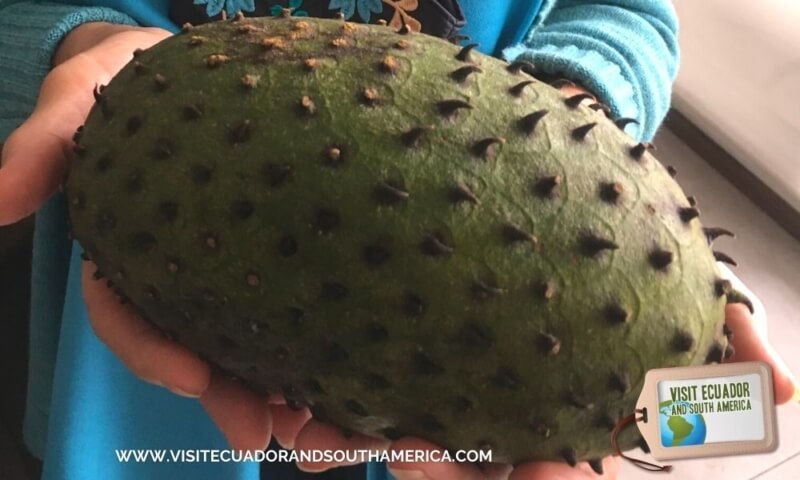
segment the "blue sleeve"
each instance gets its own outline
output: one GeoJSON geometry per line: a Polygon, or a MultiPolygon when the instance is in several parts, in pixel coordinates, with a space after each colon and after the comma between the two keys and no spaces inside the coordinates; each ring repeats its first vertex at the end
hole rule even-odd
{"type": "Polygon", "coordinates": [[[613,117],[634,117],[640,122],[639,126],[630,125],[627,132],[641,139],[652,139],[670,107],[672,87],[679,66],[678,27],[677,15],[670,1],[662,0],[559,0],[540,25],[536,26],[522,43],[507,48],[503,53],[507,59],[523,58],[532,62],[545,74],[557,74],[580,83],[612,108],[613,117]]]}
{"type": "Polygon", "coordinates": [[[0,0],[0,72],[4,72],[0,76],[0,140],[4,139],[27,118],[35,105],[41,83],[51,67],[51,58],[61,40],[74,28],[86,22],[99,21],[132,25],[136,22],[130,17],[113,9],[100,7],[84,7],[53,3],[26,1],[0,0]]]}

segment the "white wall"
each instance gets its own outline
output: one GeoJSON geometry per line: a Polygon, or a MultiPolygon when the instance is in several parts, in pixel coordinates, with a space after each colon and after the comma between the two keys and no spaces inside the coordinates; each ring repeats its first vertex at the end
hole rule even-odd
{"type": "Polygon", "coordinates": [[[674,105],[800,212],[800,0],[673,0],[681,21],[682,64],[675,90],[674,105]]]}

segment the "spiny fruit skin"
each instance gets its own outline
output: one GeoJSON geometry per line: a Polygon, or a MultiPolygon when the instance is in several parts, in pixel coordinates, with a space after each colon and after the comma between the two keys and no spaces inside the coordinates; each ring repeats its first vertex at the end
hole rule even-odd
{"type": "MultiPolygon", "coordinates": [[[[492,445],[495,460],[516,463],[538,459],[594,462],[610,453],[609,422],[632,410],[647,369],[721,361],[727,340],[722,324],[729,286],[721,283],[709,241],[725,230],[702,230],[696,210],[646,145],[637,143],[603,115],[532,78],[528,64],[514,66],[432,37],[396,33],[387,27],[349,26],[335,20],[238,19],[192,28],[142,52],[102,91],[81,133],[66,189],[74,235],[123,299],[172,336],[259,391],[281,393],[297,408],[307,404],[319,417],[345,429],[380,436],[416,435],[453,449],[492,445]]],[[[620,444],[632,448],[637,437],[625,434],[620,444]]]]}

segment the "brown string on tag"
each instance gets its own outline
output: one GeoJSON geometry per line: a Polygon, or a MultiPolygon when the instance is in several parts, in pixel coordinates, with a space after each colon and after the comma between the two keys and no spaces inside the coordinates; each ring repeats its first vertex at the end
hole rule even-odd
{"type": "Polygon", "coordinates": [[[611,434],[611,442],[616,454],[627,460],[642,469],[653,472],[669,472],[673,469],[671,465],[662,466],[639,459],[633,458],[626,455],[622,452],[618,444],[618,436],[623,429],[634,422],[643,421],[647,422],[647,414],[646,409],[636,409],[634,413],[620,420],[615,426],[611,434]],[[640,417],[636,417],[636,414],[643,414],[640,417]]]}

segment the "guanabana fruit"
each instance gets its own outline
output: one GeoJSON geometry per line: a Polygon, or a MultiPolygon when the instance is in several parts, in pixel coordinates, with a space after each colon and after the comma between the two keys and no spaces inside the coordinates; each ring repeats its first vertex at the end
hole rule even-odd
{"type": "MultiPolygon", "coordinates": [[[[97,101],[78,137],[66,191],[74,236],[122,298],[176,339],[260,392],[280,392],[293,407],[309,406],[316,417],[350,431],[385,437],[417,436],[451,449],[492,448],[495,460],[514,463],[535,460],[595,461],[611,452],[609,429],[633,408],[647,369],[721,361],[731,350],[722,325],[730,284],[720,278],[708,240],[727,231],[701,228],[697,209],[644,144],[635,141],[603,114],[533,78],[530,63],[507,63],[437,38],[375,26],[307,18],[247,19],[239,18],[190,28],[137,55],[105,88],[96,90],[97,101]]],[[[636,434],[621,439],[625,448],[636,445],[636,434]]]]}

